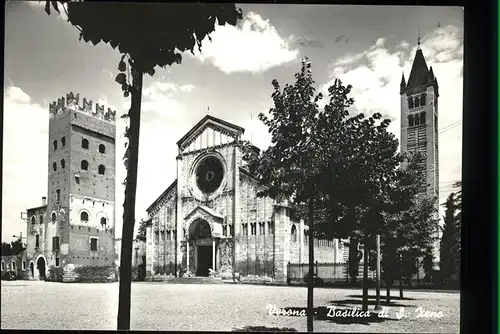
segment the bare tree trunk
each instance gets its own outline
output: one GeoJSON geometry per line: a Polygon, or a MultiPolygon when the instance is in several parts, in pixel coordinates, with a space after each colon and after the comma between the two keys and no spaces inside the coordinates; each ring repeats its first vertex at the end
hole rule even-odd
{"type": "Polygon", "coordinates": [[[307,309],[307,332],[313,332],[313,323],[314,317],[313,300],[314,278],[314,235],[313,231],[314,217],[314,203],[312,198],[311,198],[308,205],[309,231],[309,236],[308,234],[309,242],[309,256],[308,279],[308,286],[307,309]]]}
{"type": "Polygon", "coordinates": [[[400,299],[404,298],[403,297],[403,279],[402,275],[400,275],[399,282],[400,288],[399,286],[400,299]]]}
{"type": "Polygon", "coordinates": [[[390,292],[391,286],[392,285],[388,284],[386,286],[386,304],[389,305],[390,303],[390,297],[391,299],[390,292]]]}
{"type": "Polygon", "coordinates": [[[369,256],[368,252],[368,248],[367,244],[368,244],[367,236],[365,234],[363,243],[364,251],[363,272],[363,289],[362,306],[362,310],[364,311],[368,311],[368,256],[369,256]]]}
{"type": "Polygon", "coordinates": [[[140,124],[143,74],[132,66],[131,70],[133,79],[131,91],[131,107],[129,113],[130,121],[127,172],[124,207],[120,268],[119,294],[118,309],[118,330],[130,330],[131,292],[131,274],[132,248],[135,219],[135,209],[139,144],[140,124]]]}

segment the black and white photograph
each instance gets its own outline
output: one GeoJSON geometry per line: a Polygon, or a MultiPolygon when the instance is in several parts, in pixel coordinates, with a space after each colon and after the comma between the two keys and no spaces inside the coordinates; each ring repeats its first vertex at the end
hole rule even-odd
{"type": "Polygon", "coordinates": [[[5,330],[102,330],[413,333],[460,333],[461,281],[464,7],[302,4],[37,1],[8,1],[5,5],[3,157],[2,168],[1,328],[5,330]]]}

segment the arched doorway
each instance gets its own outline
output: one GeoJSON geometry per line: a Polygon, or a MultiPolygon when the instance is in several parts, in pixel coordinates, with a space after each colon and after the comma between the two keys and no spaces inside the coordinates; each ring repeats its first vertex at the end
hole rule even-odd
{"type": "Polygon", "coordinates": [[[34,264],[32,260],[29,265],[31,277],[32,278],[36,277],[35,276],[34,268],[34,264]]]}
{"type": "Polygon", "coordinates": [[[194,256],[194,267],[196,276],[209,276],[209,268],[216,270],[215,265],[215,245],[214,240],[212,237],[211,228],[208,222],[202,219],[198,219],[192,223],[189,229],[189,238],[192,243],[194,256]]]}
{"type": "Polygon", "coordinates": [[[44,257],[40,256],[37,260],[38,277],[40,280],[44,280],[46,276],[46,262],[44,257]]]}

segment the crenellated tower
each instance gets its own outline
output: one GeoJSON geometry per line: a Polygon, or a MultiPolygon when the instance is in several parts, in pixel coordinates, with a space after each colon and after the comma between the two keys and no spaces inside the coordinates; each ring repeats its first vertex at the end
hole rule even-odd
{"type": "MultiPolygon", "coordinates": [[[[424,154],[425,159],[421,164],[422,171],[425,173],[428,186],[427,191],[424,195],[439,199],[439,157],[438,134],[438,104],[439,90],[437,78],[435,76],[432,67],[428,67],[421,49],[419,40],[416,53],[409,77],[407,83],[403,73],[400,85],[401,107],[401,152],[413,152],[417,151],[424,154]]],[[[434,257],[439,263],[439,242],[437,242],[434,248],[434,257]]],[[[436,233],[439,237],[439,227],[436,225],[436,233]]],[[[436,215],[438,215],[438,201],[436,204],[436,215]]]]}
{"type": "Polygon", "coordinates": [[[47,238],[45,253],[49,265],[62,266],[68,274],[69,281],[73,267],[89,265],[106,266],[114,263],[115,192],[116,128],[115,120],[116,112],[97,103],[92,109],[92,102],[84,98],[81,106],[79,102],[79,94],[74,95],[72,92],[49,105],[50,116],[49,127],[49,154],[47,211],[48,219],[47,238]]]}

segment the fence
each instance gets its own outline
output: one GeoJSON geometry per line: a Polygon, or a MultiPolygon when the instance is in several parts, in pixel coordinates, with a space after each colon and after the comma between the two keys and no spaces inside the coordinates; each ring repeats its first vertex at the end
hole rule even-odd
{"type": "Polygon", "coordinates": [[[155,274],[166,275],[170,275],[170,274],[174,275],[176,274],[175,269],[176,271],[175,264],[175,263],[170,261],[169,263],[161,264],[156,264],[153,266],[153,270],[155,274]]]}
{"type": "MultiPolygon", "coordinates": [[[[314,265],[314,275],[321,279],[324,284],[331,284],[341,282],[350,282],[348,263],[320,263],[316,261],[314,265]]],[[[308,274],[309,267],[308,263],[303,263],[301,264],[288,262],[287,279],[288,284],[303,284],[307,282],[305,278],[308,274]]],[[[362,262],[359,267],[357,279],[361,280],[363,276],[363,265],[362,262]]],[[[368,279],[375,279],[375,272],[369,270],[368,275],[368,279]]]]}

